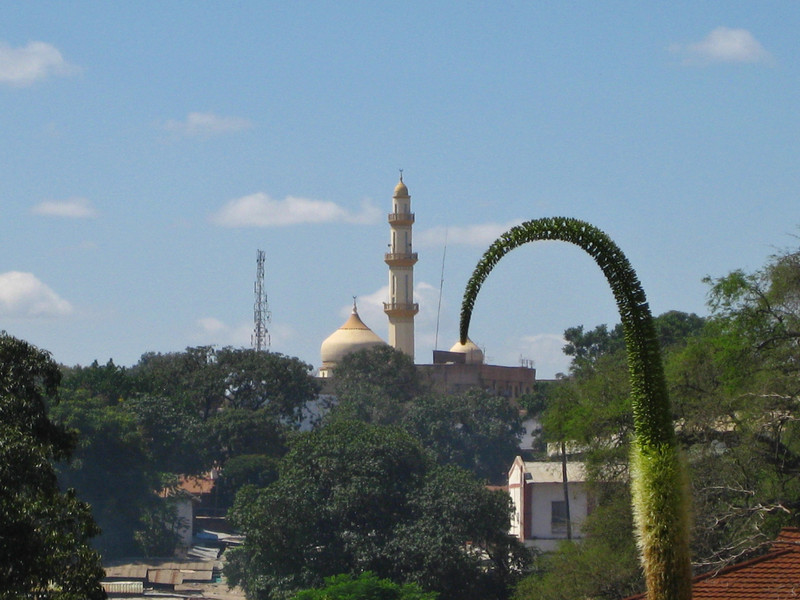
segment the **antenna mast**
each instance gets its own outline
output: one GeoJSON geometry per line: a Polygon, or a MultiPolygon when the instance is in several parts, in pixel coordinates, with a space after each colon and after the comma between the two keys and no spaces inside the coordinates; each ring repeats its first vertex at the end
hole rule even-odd
{"type": "Polygon", "coordinates": [[[440,287],[437,311],[436,329],[435,338],[435,349],[438,350],[438,342],[439,326],[441,307],[443,289],[444,279],[445,262],[447,243],[447,238],[448,230],[446,227],[445,234],[444,247],[442,261],[442,265],[440,283],[440,287]]]}
{"type": "Polygon", "coordinates": [[[258,351],[262,351],[267,350],[270,343],[270,338],[267,325],[271,320],[271,313],[268,308],[266,292],[264,288],[264,270],[265,254],[263,250],[257,250],[257,262],[256,279],[254,287],[255,296],[254,311],[254,331],[251,337],[252,347],[258,351]]]}

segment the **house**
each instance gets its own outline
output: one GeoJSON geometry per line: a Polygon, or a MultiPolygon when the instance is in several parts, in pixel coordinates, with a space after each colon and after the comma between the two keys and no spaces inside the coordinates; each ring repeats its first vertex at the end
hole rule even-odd
{"type": "Polygon", "coordinates": [[[571,461],[564,463],[557,461],[526,461],[517,455],[509,471],[508,489],[514,508],[509,532],[529,547],[535,547],[543,551],[554,551],[561,540],[582,538],[581,526],[589,512],[591,504],[586,479],[586,471],[583,462],[571,461]]]}
{"type": "MultiPolygon", "coordinates": [[[[800,592],[800,529],[792,527],[783,529],[773,543],[769,552],[756,558],[727,567],[719,571],[700,575],[693,579],[692,594],[693,600],[795,600],[800,592]]],[[[640,594],[626,600],[642,600],[646,595],[640,594]]]]}

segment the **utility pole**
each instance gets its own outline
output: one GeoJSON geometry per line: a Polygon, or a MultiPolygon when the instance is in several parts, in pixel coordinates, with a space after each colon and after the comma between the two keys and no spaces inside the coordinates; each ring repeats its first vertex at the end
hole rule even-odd
{"type": "Polygon", "coordinates": [[[254,310],[254,331],[251,337],[252,347],[258,351],[266,351],[270,343],[270,338],[267,325],[271,320],[271,313],[268,308],[267,296],[264,286],[264,270],[265,254],[263,250],[257,250],[257,263],[256,278],[254,288],[255,297],[254,310]]]}

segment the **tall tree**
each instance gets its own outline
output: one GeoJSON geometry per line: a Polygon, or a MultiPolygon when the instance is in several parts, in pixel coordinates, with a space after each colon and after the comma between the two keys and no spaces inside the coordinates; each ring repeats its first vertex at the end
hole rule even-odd
{"type": "Polygon", "coordinates": [[[224,378],[225,405],[235,408],[244,408],[252,410],[264,410],[274,417],[289,425],[298,426],[304,418],[304,410],[308,402],[314,400],[319,390],[317,383],[311,375],[312,367],[299,359],[272,352],[262,352],[250,349],[235,349],[227,347],[217,351],[216,356],[217,362],[224,378]]]}
{"type": "Polygon", "coordinates": [[[187,348],[185,352],[164,354],[146,353],[132,370],[137,383],[137,391],[155,396],[188,401],[205,421],[223,407],[243,408],[251,410],[264,409],[287,424],[295,426],[303,420],[305,404],[314,399],[319,389],[310,372],[312,367],[298,359],[275,353],[226,347],[219,349],[207,347],[187,348]]]}
{"type": "Polygon", "coordinates": [[[125,367],[117,366],[111,359],[104,365],[100,365],[96,359],[88,366],[62,367],[61,395],[67,398],[76,396],[84,398],[89,397],[102,399],[105,404],[112,405],[123,399],[128,398],[132,393],[134,382],[128,371],[125,367]]]}
{"type": "Polygon", "coordinates": [[[455,464],[470,471],[479,478],[494,484],[503,483],[507,477],[508,469],[519,449],[519,444],[524,431],[519,412],[507,399],[478,389],[455,395],[426,394],[418,397],[409,404],[408,411],[401,423],[402,427],[421,441],[424,446],[432,451],[440,464],[455,464]]]}
{"type": "Polygon", "coordinates": [[[474,302],[482,283],[503,255],[525,243],[538,240],[559,240],[576,244],[594,258],[608,280],[619,309],[625,337],[631,385],[631,397],[635,434],[631,460],[633,468],[633,505],[649,600],[674,600],[691,598],[691,568],[689,542],[689,512],[687,483],[684,465],[680,459],[657,336],[646,298],[636,275],[626,257],[607,235],[585,222],[564,218],[547,218],[527,222],[506,232],[484,254],[467,285],[462,305],[460,334],[462,343],[466,342],[474,302]]]}
{"type": "Polygon", "coordinates": [[[131,370],[131,374],[135,381],[136,391],[157,397],[174,398],[184,397],[193,405],[204,420],[223,404],[225,396],[224,376],[217,365],[215,349],[211,346],[189,347],[183,352],[161,354],[152,352],[145,353],[131,370]]]}
{"type": "Polygon", "coordinates": [[[95,540],[95,545],[105,559],[138,554],[135,533],[141,526],[140,520],[147,508],[157,502],[156,490],[159,485],[159,478],[134,417],[119,406],[107,406],[102,398],[79,399],[74,397],[69,401],[64,401],[51,409],[51,417],[71,430],[79,432],[80,441],[71,458],[58,464],[59,478],[62,486],[73,488],[91,505],[92,513],[103,531],[95,540]]]}
{"type": "Polygon", "coordinates": [[[357,574],[367,571],[403,583],[416,582],[429,591],[441,591],[443,600],[454,598],[496,598],[504,596],[515,566],[524,563],[525,550],[506,535],[510,508],[508,496],[490,491],[455,466],[439,471],[416,440],[397,428],[370,425],[359,422],[339,421],[293,439],[290,452],[281,460],[278,480],[264,489],[245,487],[240,491],[230,515],[235,525],[245,534],[245,544],[231,553],[226,571],[229,581],[243,586],[251,599],[279,599],[299,589],[322,585],[322,578],[341,573],[357,574]],[[482,551],[490,552],[491,564],[482,563],[482,551]]]}
{"type": "Polygon", "coordinates": [[[702,343],[690,345],[675,366],[675,379],[686,425],[684,441],[692,458],[694,491],[698,517],[698,560],[701,568],[716,568],[753,554],[772,540],[780,527],[800,523],[800,423],[797,417],[800,366],[800,251],[792,250],[773,256],[765,266],[752,274],[739,270],[717,279],[707,279],[711,286],[709,302],[713,314],[702,343]]]}
{"type": "Polygon", "coordinates": [[[356,419],[366,422],[386,425],[399,423],[408,408],[409,403],[424,391],[424,385],[412,360],[408,355],[387,345],[381,345],[345,355],[334,370],[334,392],[336,402],[331,414],[333,418],[356,419]]]}
{"type": "Polygon", "coordinates": [[[105,598],[99,582],[103,575],[98,554],[89,546],[90,539],[98,533],[87,505],[79,500],[71,490],[63,494],[59,489],[52,461],[66,459],[74,449],[75,435],[48,420],[46,403],[56,403],[60,371],[47,353],[2,332],[0,336],[0,522],[3,526],[0,535],[0,598],[23,598],[37,592],[50,591],[50,597],[66,600],[105,598]]]}

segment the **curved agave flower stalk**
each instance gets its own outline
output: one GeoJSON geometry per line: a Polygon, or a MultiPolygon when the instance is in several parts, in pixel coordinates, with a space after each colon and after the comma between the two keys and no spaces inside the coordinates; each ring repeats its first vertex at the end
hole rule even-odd
{"type": "Polygon", "coordinates": [[[540,240],[558,240],[573,243],[591,255],[603,272],[613,292],[621,318],[627,350],[635,431],[631,459],[633,507],[640,553],[646,579],[648,600],[691,600],[691,568],[689,546],[689,498],[685,469],[677,446],[659,346],[651,313],[637,276],[624,254],[606,234],[586,222],[567,218],[546,218],[527,222],[509,230],[493,243],[480,260],[467,285],[462,304],[460,329],[461,343],[466,341],[475,299],[483,282],[500,259],[511,250],[525,243],[540,240]]]}

